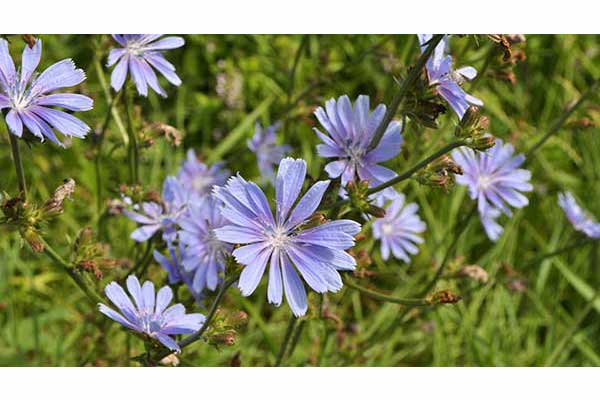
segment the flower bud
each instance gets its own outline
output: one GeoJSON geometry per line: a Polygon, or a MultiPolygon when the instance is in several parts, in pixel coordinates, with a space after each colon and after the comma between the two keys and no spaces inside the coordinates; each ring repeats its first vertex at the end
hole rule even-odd
{"type": "Polygon", "coordinates": [[[478,265],[468,265],[461,268],[457,273],[457,275],[463,277],[467,277],[479,282],[484,283],[488,282],[488,274],[483,268],[478,265]]]}
{"type": "Polygon", "coordinates": [[[215,334],[209,336],[208,339],[209,344],[217,346],[221,345],[230,346],[235,345],[236,337],[237,333],[233,330],[229,330],[224,332],[215,334]]]}
{"type": "Polygon", "coordinates": [[[69,178],[64,180],[64,183],[57,188],[50,199],[48,199],[41,209],[42,212],[45,217],[53,217],[63,213],[64,209],[63,208],[64,200],[70,197],[74,192],[75,188],[75,181],[69,178]]]}
{"type": "Polygon", "coordinates": [[[168,366],[177,367],[180,363],[179,358],[174,354],[172,353],[160,360],[160,364],[164,366],[168,366]]]}
{"type": "Polygon", "coordinates": [[[238,311],[238,312],[228,315],[225,320],[225,324],[235,329],[241,329],[246,327],[248,323],[248,316],[246,312],[242,311],[238,311]]]}
{"type": "Polygon", "coordinates": [[[484,151],[494,146],[495,144],[495,137],[491,135],[486,135],[474,139],[468,144],[471,148],[475,150],[484,151]]]}
{"type": "Polygon", "coordinates": [[[432,305],[441,304],[452,304],[456,303],[462,299],[461,297],[448,290],[441,290],[433,293],[427,297],[427,302],[432,305]]]}
{"type": "Polygon", "coordinates": [[[28,243],[34,252],[39,253],[44,251],[44,246],[41,240],[41,238],[37,230],[32,227],[27,227],[21,230],[21,235],[24,240],[28,243]]]}

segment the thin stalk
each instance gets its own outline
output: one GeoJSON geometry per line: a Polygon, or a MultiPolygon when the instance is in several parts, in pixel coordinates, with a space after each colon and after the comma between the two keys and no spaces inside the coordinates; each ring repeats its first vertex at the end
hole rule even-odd
{"type": "Polygon", "coordinates": [[[526,158],[528,158],[536,151],[552,136],[558,132],[566,121],[576,109],[582,105],[591,95],[596,94],[598,85],[600,81],[600,79],[596,79],[588,89],[572,106],[567,108],[560,117],[556,121],[544,136],[528,149],[525,153],[526,158]]]}
{"type": "MultiPolygon", "coordinates": [[[[286,110],[292,109],[291,108],[292,97],[293,93],[295,84],[295,78],[298,66],[303,52],[308,42],[308,35],[303,35],[303,36],[299,45],[296,52],[291,69],[290,70],[288,80],[288,84],[286,96],[286,110]]],[[[287,117],[284,121],[283,133],[287,133],[288,118],[287,117]]]]}
{"type": "Polygon", "coordinates": [[[291,358],[293,354],[297,344],[298,343],[305,326],[307,321],[305,320],[301,320],[294,332],[294,334],[290,345],[287,354],[287,358],[291,358]]]}
{"type": "Polygon", "coordinates": [[[128,147],[128,157],[130,177],[130,183],[135,184],[139,183],[139,150],[136,136],[132,110],[133,106],[132,102],[134,94],[127,91],[127,85],[124,86],[126,100],[125,102],[125,106],[127,118],[127,132],[129,140],[128,147]]]}
{"type": "Polygon", "coordinates": [[[290,317],[283,340],[280,347],[274,366],[279,367],[282,362],[288,346],[288,344],[292,336],[292,335],[297,319],[293,314],[290,317]]]}
{"type": "MultiPolygon", "coordinates": [[[[112,98],[109,86],[105,78],[104,74],[104,70],[98,57],[95,57],[94,61],[94,65],[98,79],[103,90],[108,106],[112,102],[112,98]]],[[[128,145],[128,136],[125,128],[117,108],[112,108],[111,113],[125,144],[128,145]]]]}
{"type": "Polygon", "coordinates": [[[355,283],[350,279],[346,279],[345,284],[349,287],[358,291],[362,294],[366,296],[379,301],[398,304],[406,306],[415,307],[431,306],[432,304],[427,299],[415,298],[400,298],[388,295],[366,288],[355,283]]]}
{"type": "MultiPolygon", "coordinates": [[[[224,297],[224,295],[228,288],[240,278],[237,274],[223,283],[220,287],[202,326],[198,331],[182,340],[178,343],[180,348],[182,349],[199,340],[208,328],[220,304],[224,297]]],[[[156,355],[156,359],[160,360],[172,353],[174,351],[166,350],[156,355]]]]}
{"type": "Polygon", "coordinates": [[[544,254],[533,259],[525,264],[526,267],[532,266],[538,264],[547,259],[570,251],[577,248],[585,246],[589,244],[596,243],[599,239],[595,239],[585,238],[587,239],[580,240],[568,245],[548,253],[544,254]]]}
{"type": "Polygon", "coordinates": [[[467,227],[469,222],[475,213],[477,209],[477,203],[475,203],[469,212],[462,220],[458,222],[457,231],[455,232],[453,240],[446,252],[443,259],[434,276],[423,291],[422,293],[425,294],[429,293],[435,286],[437,282],[442,276],[444,272],[445,268],[457,245],[460,238],[465,231],[467,227]]]}
{"type": "Polygon", "coordinates": [[[56,252],[44,239],[40,237],[40,241],[41,241],[44,247],[44,253],[53,261],[65,272],[66,272],[77,285],[86,295],[92,303],[96,304],[104,301],[102,299],[92,288],[91,289],[80,274],[56,252]]]}
{"type": "Polygon", "coordinates": [[[9,132],[8,134],[11,146],[12,156],[15,168],[19,189],[22,199],[25,200],[27,196],[27,188],[22,161],[19,148],[18,138],[9,132]]]}
{"type": "Polygon", "coordinates": [[[465,141],[460,140],[460,141],[453,142],[445,146],[425,159],[421,161],[411,168],[394,178],[380,185],[374,187],[368,190],[367,193],[368,195],[376,193],[396,184],[411,177],[415,173],[421,169],[425,167],[433,161],[449,152],[454,149],[466,145],[465,141]]]}
{"type": "Polygon", "coordinates": [[[382,138],[389,124],[394,117],[405,96],[416,82],[421,73],[421,72],[430,56],[433,52],[435,48],[445,35],[439,34],[433,36],[426,49],[421,55],[414,66],[410,71],[408,75],[401,85],[399,89],[394,96],[391,103],[387,109],[383,119],[375,132],[373,137],[368,147],[368,151],[375,149],[382,138]]]}
{"type": "Polygon", "coordinates": [[[94,159],[96,179],[96,204],[98,217],[100,216],[102,208],[102,180],[100,164],[102,159],[102,149],[104,141],[104,136],[111,120],[113,109],[118,102],[121,96],[121,91],[117,95],[110,100],[107,113],[104,119],[100,130],[97,135],[96,153],[94,159]]]}

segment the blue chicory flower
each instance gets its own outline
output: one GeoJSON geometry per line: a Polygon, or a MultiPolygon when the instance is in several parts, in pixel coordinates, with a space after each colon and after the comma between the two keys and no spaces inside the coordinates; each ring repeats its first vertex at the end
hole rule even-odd
{"type": "Polygon", "coordinates": [[[406,203],[405,194],[399,193],[396,198],[391,201],[390,205],[386,208],[384,217],[375,219],[373,223],[373,235],[375,239],[381,240],[381,250],[382,258],[387,261],[391,253],[395,258],[400,259],[408,263],[411,255],[417,254],[419,250],[416,244],[423,244],[423,239],[419,234],[425,231],[426,227],[425,223],[421,220],[417,212],[419,207],[416,203],[406,203]]]}
{"type": "Polygon", "coordinates": [[[486,152],[475,152],[471,149],[463,147],[452,151],[452,156],[455,161],[463,170],[463,175],[456,175],[456,182],[468,187],[470,197],[478,202],[478,210],[481,216],[482,223],[489,238],[494,241],[501,235],[502,229],[495,221],[501,212],[510,217],[512,213],[509,207],[522,208],[528,204],[528,199],[520,192],[529,192],[534,188],[529,181],[531,177],[531,172],[525,169],[517,168],[526,160],[523,154],[514,155],[514,147],[510,144],[504,144],[500,139],[496,139],[494,146],[486,152]]]}
{"type": "Polygon", "coordinates": [[[93,100],[84,95],[71,93],[61,93],[49,94],[55,90],[75,86],[86,80],[84,71],[77,68],[71,59],[66,59],[53,64],[40,74],[34,73],[41,59],[42,43],[38,38],[32,48],[25,46],[22,56],[22,61],[20,72],[16,69],[8,48],[8,42],[0,38],[0,109],[9,109],[5,119],[11,133],[18,137],[22,136],[24,126],[35,136],[42,141],[46,138],[63,148],[64,146],[55,135],[54,130],[66,136],[84,138],[90,129],[85,123],[68,113],[50,107],[61,107],[70,111],[84,111],[91,110],[93,106],[93,100]]]}
{"type": "MultiPolygon", "coordinates": [[[[344,95],[336,99],[331,99],[326,102],[325,109],[319,107],[314,113],[328,135],[315,128],[314,130],[323,143],[316,146],[319,156],[327,158],[338,158],[325,166],[325,170],[331,179],[341,177],[341,184],[345,187],[350,181],[355,183],[356,179],[369,181],[369,187],[373,187],[385,182],[397,176],[396,172],[377,164],[390,160],[399,154],[402,142],[401,125],[397,120],[390,122],[379,144],[372,150],[367,150],[377,128],[383,119],[386,109],[384,104],[379,105],[370,113],[369,97],[364,95],[358,97],[353,108],[348,96],[344,95]]],[[[383,191],[383,195],[393,198],[396,193],[394,189],[389,188],[383,191]]]]}
{"type": "Polygon", "coordinates": [[[178,179],[185,189],[196,195],[194,197],[203,197],[211,193],[213,186],[222,186],[230,175],[230,171],[224,168],[222,163],[216,163],[209,167],[198,159],[194,150],[190,148],[187,153],[187,158],[183,163],[177,175],[178,179]]]}
{"type": "Polygon", "coordinates": [[[153,202],[143,202],[142,207],[143,213],[126,210],[122,211],[127,217],[141,225],[131,233],[131,238],[138,242],[143,242],[149,239],[161,229],[163,233],[163,238],[166,242],[171,243],[177,238],[177,225],[179,220],[186,210],[189,202],[190,195],[175,177],[169,176],[164,180],[162,196],[163,205],[153,202]]]}
{"type": "Polygon", "coordinates": [[[167,97],[166,93],[159,83],[154,69],[161,73],[171,84],[179,86],[182,82],[175,72],[175,68],[163,55],[164,51],[181,47],[186,43],[182,37],[171,36],[159,39],[162,35],[154,34],[116,34],[112,36],[122,48],[111,49],[108,58],[107,67],[116,64],[111,76],[111,86],[117,91],[121,90],[129,71],[140,95],[147,96],[148,92],[148,86],[161,96],[167,97]]]}
{"type": "MultiPolygon", "coordinates": [[[[462,67],[453,71],[452,56],[445,54],[448,45],[446,36],[438,44],[426,64],[426,68],[428,75],[430,85],[435,86],[438,93],[453,109],[460,119],[462,118],[469,105],[483,106],[483,102],[479,99],[466,93],[461,86],[467,80],[471,80],[475,78],[477,74],[476,69],[470,66],[462,67]]],[[[419,34],[418,36],[422,53],[427,47],[427,42],[432,39],[432,34],[419,34]]]]}
{"type": "Polygon", "coordinates": [[[230,224],[214,230],[220,240],[242,246],[234,250],[233,255],[237,262],[245,266],[240,276],[238,286],[245,297],[254,292],[269,263],[268,302],[280,306],[283,292],[294,315],[303,316],[307,309],[306,292],[298,272],[312,289],[319,293],[338,291],[342,286],[342,280],[337,270],[353,270],[357,262],[345,251],[354,245],[354,236],[361,230],[360,224],[350,220],[335,220],[313,227],[304,226],[317,209],[330,182],[320,181],[314,184],[297,203],[306,175],[306,162],[301,159],[284,158],[280,163],[275,184],[276,200],[275,217],[264,193],[255,183],[246,181],[240,176],[230,178],[226,186],[214,188],[215,196],[223,202],[221,213],[230,224]]]}
{"type": "Polygon", "coordinates": [[[214,229],[224,226],[227,221],[221,216],[220,209],[221,203],[212,196],[206,196],[197,202],[191,203],[186,213],[179,222],[181,229],[179,233],[179,240],[185,246],[182,264],[185,270],[193,276],[192,284],[194,291],[201,292],[205,287],[211,290],[215,290],[220,280],[219,274],[225,270],[226,256],[231,253],[232,246],[218,239],[215,235],[214,229]]]}
{"type": "Polygon", "coordinates": [[[255,132],[252,138],[247,141],[248,148],[256,154],[260,173],[264,181],[269,182],[273,184],[275,180],[274,166],[278,164],[291,149],[290,145],[276,145],[276,132],[280,124],[276,123],[263,129],[258,121],[255,126],[255,132]]]}
{"type": "Polygon", "coordinates": [[[200,329],[205,320],[204,315],[198,313],[190,314],[185,314],[185,307],[179,303],[168,307],[174,296],[169,286],[162,287],[156,295],[153,282],[147,281],[141,286],[137,278],[132,275],[127,278],[126,284],[134,303],[119,284],[112,282],[105,287],[105,294],[114,305],[118,308],[118,312],[102,303],[98,304],[100,312],[127,328],[140,333],[158,341],[171,350],[180,352],[180,347],[170,335],[191,334],[200,329]]]}
{"type": "Polygon", "coordinates": [[[568,219],[576,230],[581,232],[590,238],[596,239],[600,239],[600,224],[590,217],[586,211],[580,207],[571,193],[567,191],[559,194],[558,199],[558,203],[565,213],[568,219]]]}
{"type": "Polygon", "coordinates": [[[182,260],[185,255],[185,251],[184,246],[180,243],[177,247],[168,242],[167,246],[168,252],[168,257],[156,250],[153,251],[153,255],[156,262],[167,272],[169,284],[173,285],[180,283],[184,283],[190,291],[197,303],[197,304],[202,305],[203,296],[201,291],[194,290],[193,283],[193,272],[186,271],[182,264],[182,260]]]}

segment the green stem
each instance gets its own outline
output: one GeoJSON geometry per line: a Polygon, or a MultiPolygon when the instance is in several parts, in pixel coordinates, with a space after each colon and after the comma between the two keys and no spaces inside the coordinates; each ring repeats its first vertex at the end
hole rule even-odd
{"type": "Polygon", "coordinates": [[[421,169],[425,167],[433,161],[449,152],[458,147],[465,146],[466,142],[461,140],[449,144],[444,147],[418,163],[414,166],[408,170],[400,174],[396,177],[380,185],[374,187],[368,190],[367,193],[368,195],[376,193],[396,184],[411,177],[415,173],[421,169]]]}
{"type": "Polygon", "coordinates": [[[104,137],[112,116],[112,112],[115,106],[118,102],[122,93],[120,92],[109,101],[108,111],[104,119],[100,130],[97,135],[96,151],[94,160],[96,179],[96,205],[98,217],[101,215],[102,205],[102,178],[100,165],[102,158],[102,149],[104,141],[104,137]]]}
{"type": "Polygon", "coordinates": [[[27,188],[26,183],[22,161],[19,148],[18,138],[9,132],[8,134],[11,146],[12,155],[16,173],[19,189],[22,199],[25,200],[27,196],[27,188]]]}
{"type": "Polygon", "coordinates": [[[599,239],[595,239],[585,238],[587,239],[580,240],[568,245],[548,253],[542,255],[533,259],[525,264],[526,267],[529,267],[538,264],[547,259],[555,256],[589,244],[596,243],[599,239]]]}
{"type": "Polygon", "coordinates": [[[394,117],[405,96],[416,82],[421,73],[421,72],[430,56],[433,52],[435,48],[445,35],[439,34],[433,36],[426,49],[421,55],[415,65],[410,71],[407,77],[402,83],[399,89],[393,97],[392,101],[387,109],[383,119],[375,132],[373,138],[369,144],[368,151],[375,149],[382,138],[389,124],[394,117]]]}
{"type": "MultiPolygon", "coordinates": [[[[104,70],[100,61],[99,57],[95,57],[94,64],[97,76],[104,93],[108,106],[112,102],[112,98],[109,86],[105,78],[104,74],[104,70]]],[[[113,107],[111,110],[112,117],[114,120],[123,139],[123,141],[127,146],[128,142],[128,136],[125,128],[117,108],[113,107]]]]}
{"type": "Polygon", "coordinates": [[[579,99],[572,106],[567,108],[559,118],[552,126],[545,135],[527,150],[525,154],[526,158],[528,158],[536,151],[552,136],[558,132],[566,121],[576,109],[584,103],[587,98],[596,93],[598,84],[600,81],[598,78],[579,99]]]}
{"type": "MultiPolygon", "coordinates": [[[[208,328],[223,298],[225,293],[229,287],[239,279],[239,275],[237,274],[223,283],[220,287],[202,326],[198,331],[182,340],[178,343],[180,348],[182,349],[199,340],[208,328]]],[[[169,350],[165,350],[157,355],[155,359],[160,360],[174,352],[169,350]]]]}
{"type": "Polygon", "coordinates": [[[290,345],[287,354],[287,358],[291,358],[293,354],[297,344],[298,343],[305,326],[307,321],[305,320],[301,320],[294,332],[294,334],[290,345]]]}
{"type": "Polygon", "coordinates": [[[44,238],[39,237],[44,247],[44,253],[67,273],[77,285],[86,295],[92,303],[96,304],[104,301],[102,299],[93,289],[91,289],[80,274],[68,263],[47,243],[44,238]]]}
{"type": "Polygon", "coordinates": [[[381,293],[364,287],[359,285],[355,283],[350,279],[345,279],[345,284],[349,287],[358,291],[362,294],[366,296],[379,301],[398,304],[406,306],[414,307],[431,306],[432,304],[426,299],[399,298],[381,293]]]}
{"type": "Polygon", "coordinates": [[[274,365],[276,367],[280,366],[283,360],[285,354],[294,329],[295,323],[296,325],[297,318],[292,314],[288,323],[285,334],[274,365]]]}
{"type": "Polygon", "coordinates": [[[135,131],[135,127],[133,119],[133,93],[127,90],[127,85],[125,85],[123,90],[128,92],[125,93],[126,100],[125,105],[128,125],[127,128],[127,132],[129,140],[128,147],[128,157],[130,177],[130,184],[139,184],[139,150],[135,131]]]}
{"type": "Polygon", "coordinates": [[[472,207],[468,214],[459,222],[458,221],[457,230],[454,235],[453,241],[447,250],[445,254],[442,262],[436,271],[434,276],[423,291],[422,294],[426,294],[430,292],[435,286],[437,282],[442,276],[445,268],[457,245],[460,238],[465,231],[471,218],[472,218],[475,213],[477,209],[477,202],[472,207]]]}

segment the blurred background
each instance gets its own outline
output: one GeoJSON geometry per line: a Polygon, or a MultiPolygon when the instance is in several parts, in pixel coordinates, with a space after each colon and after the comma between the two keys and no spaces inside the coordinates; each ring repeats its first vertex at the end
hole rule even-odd
{"type": "MultiPolygon", "coordinates": [[[[533,173],[529,206],[499,220],[506,230],[496,244],[488,240],[479,222],[473,219],[453,251],[446,277],[437,284],[438,289],[450,289],[464,297],[458,304],[404,311],[401,305],[379,303],[345,287],[338,295],[310,296],[311,308],[297,345],[285,365],[338,366],[600,366],[600,299],[593,296],[599,285],[598,244],[583,245],[550,258],[544,256],[579,239],[557,204],[557,192],[570,189],[592,214],[600,217],[600,109],[597,92],[524,165],[533,173]],[[479,278],[454,279],[453,273],[470,264],[481,267],[479,278]],[[594,305],[585,316],[580,313],[591,301],[594,305]],[[327,310],[326,318],[319,318],[318,308],[327,310]]],[[[331,97],[369,95],[372,104],[389,103],[401,80],[420,54],[416,35],[383,36],[375,35],[187,35],[185,47],[166,53],[183,82],[179,88],[164,84],[170,97],[163,99],[151,92],[147,98],[135,97],[135,118],[142,130],[141,180],[145,188],[160,190],[165,176],[176,173],[188,147],[208,162],[223,160],[233,173],[240,171],[245,178],[259,180],[255,156],[245,145],[257,120],[264,125],[280,120],[279,140],[292,146],[292,155],[306,160],[313,179],[323,175],[324,160],[316,156],[313,110],[331,97]],[[161,135],[165,124],[184,137],[179,147],[161,135]]],[[[72,282],[43,255],[34,255],[18,234],[0,226],[0,366],[88,366],[137,365],[128,359],[143,352],[143,343],[100,314],[72,282]]],[[[565,109],[600,76],[600,36],[530,35],[513,47],[510,57],[488,37],[468,35],[449,39],[455,66],[473,65],[481,74],[464,89],[484,101],[483,114],[490,118],[490,132],[524,152],[549,130],[565,109]]],[[[78,186],[63,215],[43,229],[59,253],[68,258],[70,245],[80,229],[89,225],[108,246],[109,256],[119,259],[133,258],[140,251],[128,237],[135,224],[121,216],[106,216],[106,200],[119,197],[119,184],[127,181],[126,148],[123,144],[124,111],[117,107],[121,120],[113,118],[105,135],[101,159],[97,157],[97,137],[69,140],[65,151],[49,143],[21,146],[31,202],[42,203],[65,178],[74,178],[78,186]],[[95,184],[101,178],[100,198],[95,184]]],[[[420,206],[419,214],[428,226],[420,253],[408,263],[380,260],[379,244],[368,238],[359,244],[372,258],[359,283],[399,297],[410,297],[419,292],[442,260],[454,236],[454,225],[473,205],[463,187],[453,186],[447,192],[409,180],[396,187],[420,206]]],[[[265,278],[255,293],[244,299],[236,288],[229,291],[223,306],[224,313],[244,310],[249,321],[232,346],[214,346],[198,342],[185,350],[180,365],[219,366],[258,366],[273,365],[289,319],[289,307],[274,308],[266,302],[265,278]]],[[[77,90],[95,99],[94,110],[77,115],[98,131],[108,111],[110,71],[105,65],[108,50],[116,45],[109,35],[41,35],[43,51],[39,70],[67,57],[86,71],[87,79],[77,90]]],[[[457,117],[450,108],[438,118],[437,130],[407,121],[401,155],[385,165],[402,172],[452,139],[457,117]]],[[[15,196],[17,187],[4,123],[0,125],[0,190],[15,196]]],[[[24,44],[19,36],[9,36],[11,52],[18,65],[24,44]]],[[[155,263],[147,271],[156,284],[163,284],[166,273],[155,263]]],[[[97,283],[100,289],[120,273],[108,268],[97,283]]]]}

